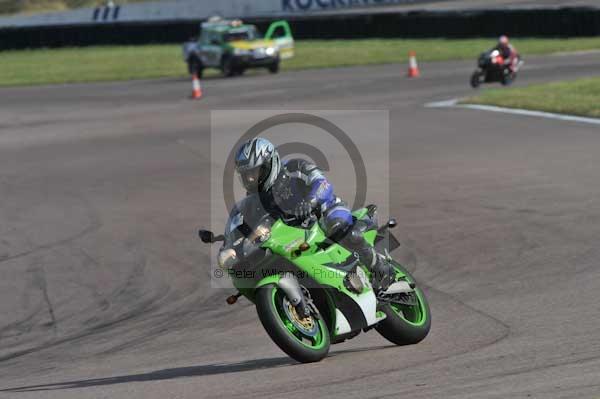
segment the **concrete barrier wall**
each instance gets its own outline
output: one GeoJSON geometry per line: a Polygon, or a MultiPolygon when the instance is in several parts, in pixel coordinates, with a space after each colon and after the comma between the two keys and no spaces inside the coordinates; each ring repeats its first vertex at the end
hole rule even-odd
{"type": "MultiPolygon", "coordinates": [[[[173,0],[167,1],[136,3],[120,5],[115,0],[116,6],[109,7],[84,8],[68,11],[29,15],[0,17],[0,28],[5,27],[43,26],[48,25],[70,25],[96,23],[165,21],[182,20],[193,20],[204,19],[214,15],[218,15],[229,18],[284,17],[335,11],[343,12],[352,10],[385,8],[386,6],[430,4],[433,0],[218,0],[173,0]]],[[[454,0],[436,0],[442,3],[452,2],[454,0]]]]}
{"type": "MultiPolygon", "coordinates": [[[[550,36],[571,37],[600,35],[600,8],[564,8],[541,10],[487,10],[463,12],[462,11],[352,14],[321,16],[305,15],[289,18],[295,38],[306,39],[316,38],[327,39],[385,37],[494,37],[504,33],[514,36],[550,36]]],[[[8,49],[116,44],[180,43],[199,33],[199,20],[187,20],[132,22],[110,22],[99,24],[74,24],[34,27],[13,27],[0,29],[0,49],[8,49]]],[[[274,18],[251,18],[246,21],[256,23],[263,32],[274,18]]]]}

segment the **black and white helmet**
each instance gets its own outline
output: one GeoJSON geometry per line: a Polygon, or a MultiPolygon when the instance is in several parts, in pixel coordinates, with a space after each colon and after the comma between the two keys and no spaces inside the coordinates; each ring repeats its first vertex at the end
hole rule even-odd
{"type": "Polygon", "coordinates": [[[274,183],[279,173],[281,164],[278,152],[273,144],[269,141],[263,138],[254,138],[243,144],[237,152],[235,160],[236,170],[244,187],[249,192],[267,191],[274,183]]]}

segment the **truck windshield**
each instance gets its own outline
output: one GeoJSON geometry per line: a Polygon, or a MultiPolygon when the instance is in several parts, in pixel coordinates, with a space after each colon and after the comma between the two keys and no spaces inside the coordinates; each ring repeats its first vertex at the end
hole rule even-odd
{"type": "Polygon", "coordinates": [[[235,41],[252,40],[259,38],[258,31],[253,27],[242,30],[231,30],[223,35],[224,41],[229,42],[235,41]]]}

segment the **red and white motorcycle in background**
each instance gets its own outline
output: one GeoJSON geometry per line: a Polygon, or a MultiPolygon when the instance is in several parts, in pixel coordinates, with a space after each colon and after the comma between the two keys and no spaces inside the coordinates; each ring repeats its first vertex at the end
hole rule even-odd
{"type": "Polygon", "coordinates": [[[470,82],[473,88],[477,88],[482,83],[488,83],[499,82],[503,85],[509,85],[516,79],[518,71],[524,62],[518,54],[511,60],[505,59],[496,48],[481,54],[478,60],[478,67],[472,74],[470,82]]]}

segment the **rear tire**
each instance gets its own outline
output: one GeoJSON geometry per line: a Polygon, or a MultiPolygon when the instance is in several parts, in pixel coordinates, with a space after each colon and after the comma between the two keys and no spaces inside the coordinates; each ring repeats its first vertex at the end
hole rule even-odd
{"type": "Polygon", "coordinates": [[[503,71],[501,82],[502,85],[507,86],[513,83],[515,76],[516,75],[507,69],[503,71]]]}
{"type": "MultiPolygon", "coordinates": [[[[414,307],[403,306],[388,304],[382,305],[379,309],[386,314],[386,318],[376,325],[376,329],[384,338],[393,343],[400,346],[416,344],[424,339],[429,333],[431,326],[431,315],[428,302],[422,290],[416,286],[415,292],[418,302],[418,306],[414,307]]],[[[405,273],[409,282],[415,281],[405,269],[396,263],[395,266],[405,273]]]]}
{"type": "Polygon", "coordinates": [[[288,319],[282,309],[284,303],[285,293],[274,284],[270,284],[257,289],[255,300],[256,307],[259,318],[263,326],[271,338],[277,346],[292,358],[303,363],[317,362],[327,356],[330,346],[330,338],[328,329],[323,319],[313,319],[317,324],[317,335],[312,340],[310,344],[302,341],[301,338],[306,337],[299,331],[293,332],[294,327],[292,322],[288,319]]]}

